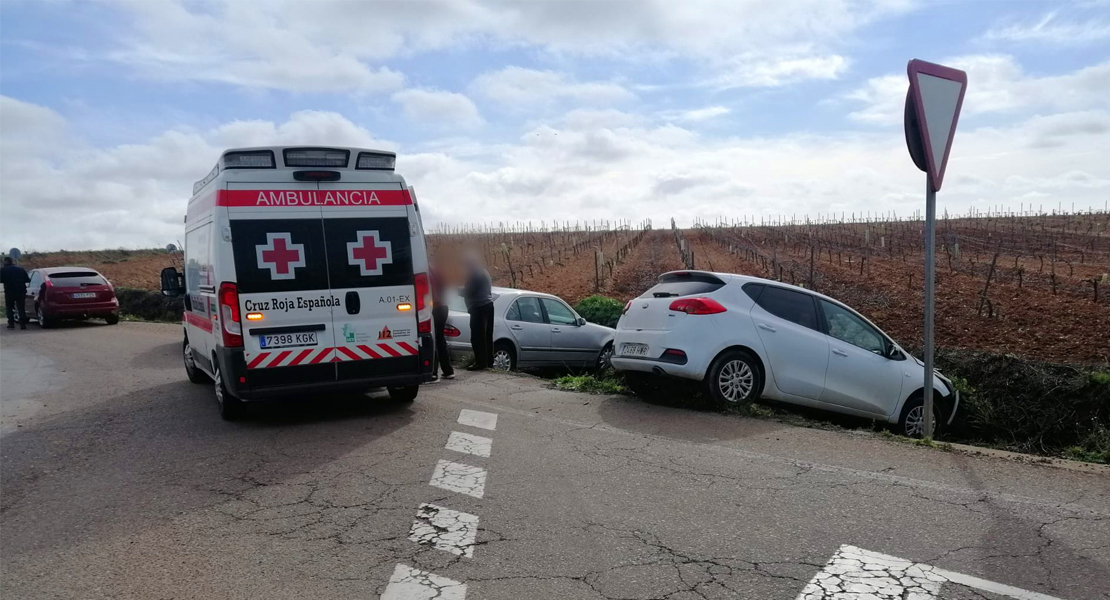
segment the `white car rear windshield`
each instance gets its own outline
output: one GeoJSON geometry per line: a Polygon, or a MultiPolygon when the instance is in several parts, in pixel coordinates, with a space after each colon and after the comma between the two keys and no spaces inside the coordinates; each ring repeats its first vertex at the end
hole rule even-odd
{"type": "Polygon", "coordinates": [[[647,291],[642,297],[647,298],[660,298],[707,294],[715,291],[724,286],[724,282],[716,276],[702,273],[669,273],[661,276],[658,283],[647,291]]]}

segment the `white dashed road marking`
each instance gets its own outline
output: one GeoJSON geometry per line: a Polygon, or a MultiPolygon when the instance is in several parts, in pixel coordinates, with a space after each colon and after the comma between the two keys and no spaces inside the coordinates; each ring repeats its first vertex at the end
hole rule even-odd
{"type": "Polygon", "coordinates": [[[459,432],[452,432],[450,435],[445,447],[446,449],[482,457],[489,457],[491,452],[492,443],[492,439],[480,436],[459,432]]]}
{"type": "Polygon", "coordinates": [[[381,595],[381,600],[460,600],[465,600],[467,586],[456,581],[412,568],[401,564],[397,564],[385,592],[381,595]]]}
{"type": "Polygon", "coordinates": [[[864,598],[876,600],[935,600],[944,584],[949,582],[1019,600],[1061,600],[1054,597],[1009,586],[899,558],[844,545],[836,553],[822,571],[818,573],[802,591],[796,600],[854,600],[864,598]]]}
{"type": "Polygon", "coordinates": [[[457,422],[461,424],[489,430],[496,430],[498,414],[464,409],[460,413],[457,422]]]}
{"type": "Polygon", "coordinates": [[[439,460],[429,484],[435,487],[479,498],[483,497],[487,474],[486,470],[479,467],[443,460],[439,460]]]}
{"type": "Polygon", "coordinates": [[[429,545],[437,549],[472,558],[479,520],[477,516],[426,503],[421,505],[411,528],[409,539],[421,545],[429,545]]]}

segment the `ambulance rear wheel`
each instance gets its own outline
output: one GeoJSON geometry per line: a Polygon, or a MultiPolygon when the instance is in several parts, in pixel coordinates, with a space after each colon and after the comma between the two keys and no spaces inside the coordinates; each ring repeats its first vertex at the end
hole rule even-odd
{"type": "Polygon", "coordinates": [[[396,402],[409,403],[414,401],[417,396],[419,389],[419,385],[411,385],[413,386],[395,387],[388,387],[387,389],[391,399],[396,402]]]}
{"type": "Polygon", "coordinates": [[[220,415],[224,420],[231,421],[239,419],[243,414],[245,407],[242,401],[234,396],[226,389],[218,362],[214,362],[214,388],[219,407],[220,415]]]}

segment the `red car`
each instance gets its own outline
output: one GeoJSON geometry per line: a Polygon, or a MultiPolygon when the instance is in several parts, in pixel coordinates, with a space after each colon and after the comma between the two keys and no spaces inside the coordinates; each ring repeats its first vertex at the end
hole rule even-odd
{"type": "Polygon", "coordinates": [[[35,315],[41,327],[47,328],[64,319],[103,318],[110,326],[119,322],[119,304],[113,287],[110,282],[95,270],[79,267],[53,267],[36,269],[29,273],[28,296],[35,315]]]}

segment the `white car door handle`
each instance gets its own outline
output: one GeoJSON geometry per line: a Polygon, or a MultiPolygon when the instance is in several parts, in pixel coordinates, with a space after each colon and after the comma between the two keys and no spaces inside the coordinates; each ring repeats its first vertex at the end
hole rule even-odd
{"type": "Polygon", "coordinates": [[[770,332],[776,332],[776,329],[771,326],[766,324],[761,323],[757,325],[760,328],[770,332]]]}
{"type": "Polygon", "coordinates": [[[523,329],[523,327],[519,325],[512,325],[510,328],[513,330],[518,330],[518,331],[523,329]]]}
{"type": "Polygon", "coordinates": [[[832,353],[837,355],[839,356],[846,357],[849,355],[844,351],[842,350],[837,348],[833,348],[832,353]]]}
{"type": "Polygon", "coordinates": [[[561,329],[557,328],[552,328],[551,331],[553,333],[561,333],[561,329]]]}

